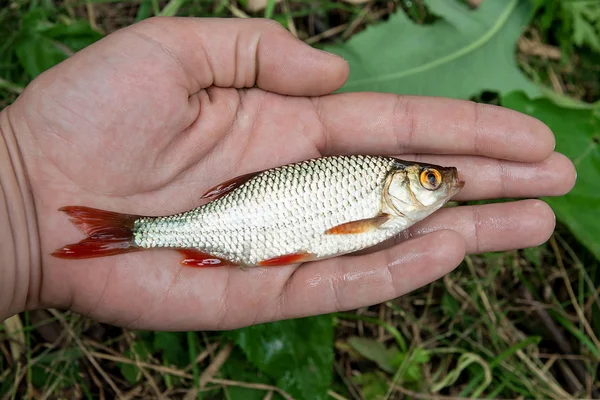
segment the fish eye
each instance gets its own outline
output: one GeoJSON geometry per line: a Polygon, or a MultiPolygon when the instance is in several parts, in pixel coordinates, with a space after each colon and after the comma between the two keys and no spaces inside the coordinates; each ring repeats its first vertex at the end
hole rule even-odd
{"type": "Polygon", "coordinates": [[[422,186],[429,190],[433,190],[438,189],[442,182],[442,178],[440,173],[438,170],[429,168],[423,170],[420,175],[420,182],[422,186]]]}

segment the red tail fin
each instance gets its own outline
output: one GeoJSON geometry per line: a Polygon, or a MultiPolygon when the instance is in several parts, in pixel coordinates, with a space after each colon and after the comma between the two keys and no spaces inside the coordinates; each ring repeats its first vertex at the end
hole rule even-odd
{"type": "Polygon", "coordinates": [[[58,209],[68,214],[74,224],[84,233],[89,236],[78,243],[66,245],[62,248],[55,251],[52,255],[59,258],[76,259],[99,257],[125,253],[142,250],[133,243],[133,228],[134,222],[139,216],[135,215],[123,214],[86,207],[80,206],[68,206],[58,209]]]}

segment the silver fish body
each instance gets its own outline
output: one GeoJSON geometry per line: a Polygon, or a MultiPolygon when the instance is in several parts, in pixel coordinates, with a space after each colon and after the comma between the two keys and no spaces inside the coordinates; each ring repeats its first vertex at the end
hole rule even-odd
{"type": "Polygon", "coordinates": [[[456,177],[456,169],[406,162],[390,157],[356,155],[323,157],[283,166],[260,172],[223,195],[202,206],[180,214],[161,217],[140,217],[133,222],[133,244],[140,248],[165,248],[192,249],[243,266],[253,266],[288,255],[305,255],[297,259],[306,261],[322,259],[365,249],[391,238],[438,209],[463,186],[456,177]],[[428,190],[414,177],[428,168],[435,168],[440,178],[447,180],[436,190],[428,190]],[[422,194],[415,191],[414,185],[421,185],[422,194]],[[350,229],[346,229],[344,224],[350,224],[350,229]],[[334,229],[342,226],[339,232],[334,229]]]}

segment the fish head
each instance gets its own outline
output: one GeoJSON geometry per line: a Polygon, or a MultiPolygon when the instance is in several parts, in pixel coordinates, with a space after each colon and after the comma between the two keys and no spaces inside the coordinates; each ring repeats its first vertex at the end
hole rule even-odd
{"type": "Polygon", "coordinates": [[[465,182],[459,179],[457,167],[446,167],[430,164],[418,163],[404,164],[393,171],[389,176],[384,195],[385,201],[393,213],[416,221],[424,218],[440,208],[464,187],[465,182]]]}

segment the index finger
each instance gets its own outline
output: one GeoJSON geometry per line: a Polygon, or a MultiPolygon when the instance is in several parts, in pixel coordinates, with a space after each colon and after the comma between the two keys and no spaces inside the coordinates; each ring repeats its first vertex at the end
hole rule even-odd
{"type": "Polygon", "coordinates": [[[312,99],[323,126],[324,138],[317,138],[317,143],[321,143],[321,154],[332,154],[372,153],[389,155],[411,153],[478,155],[515,161],[536,162],[543,161],[552,154],[555,146],[555,139],[550,129],[539,120],[521,113],[502,107],[455,99],[362,92],[335,94],[312,99]]]}

